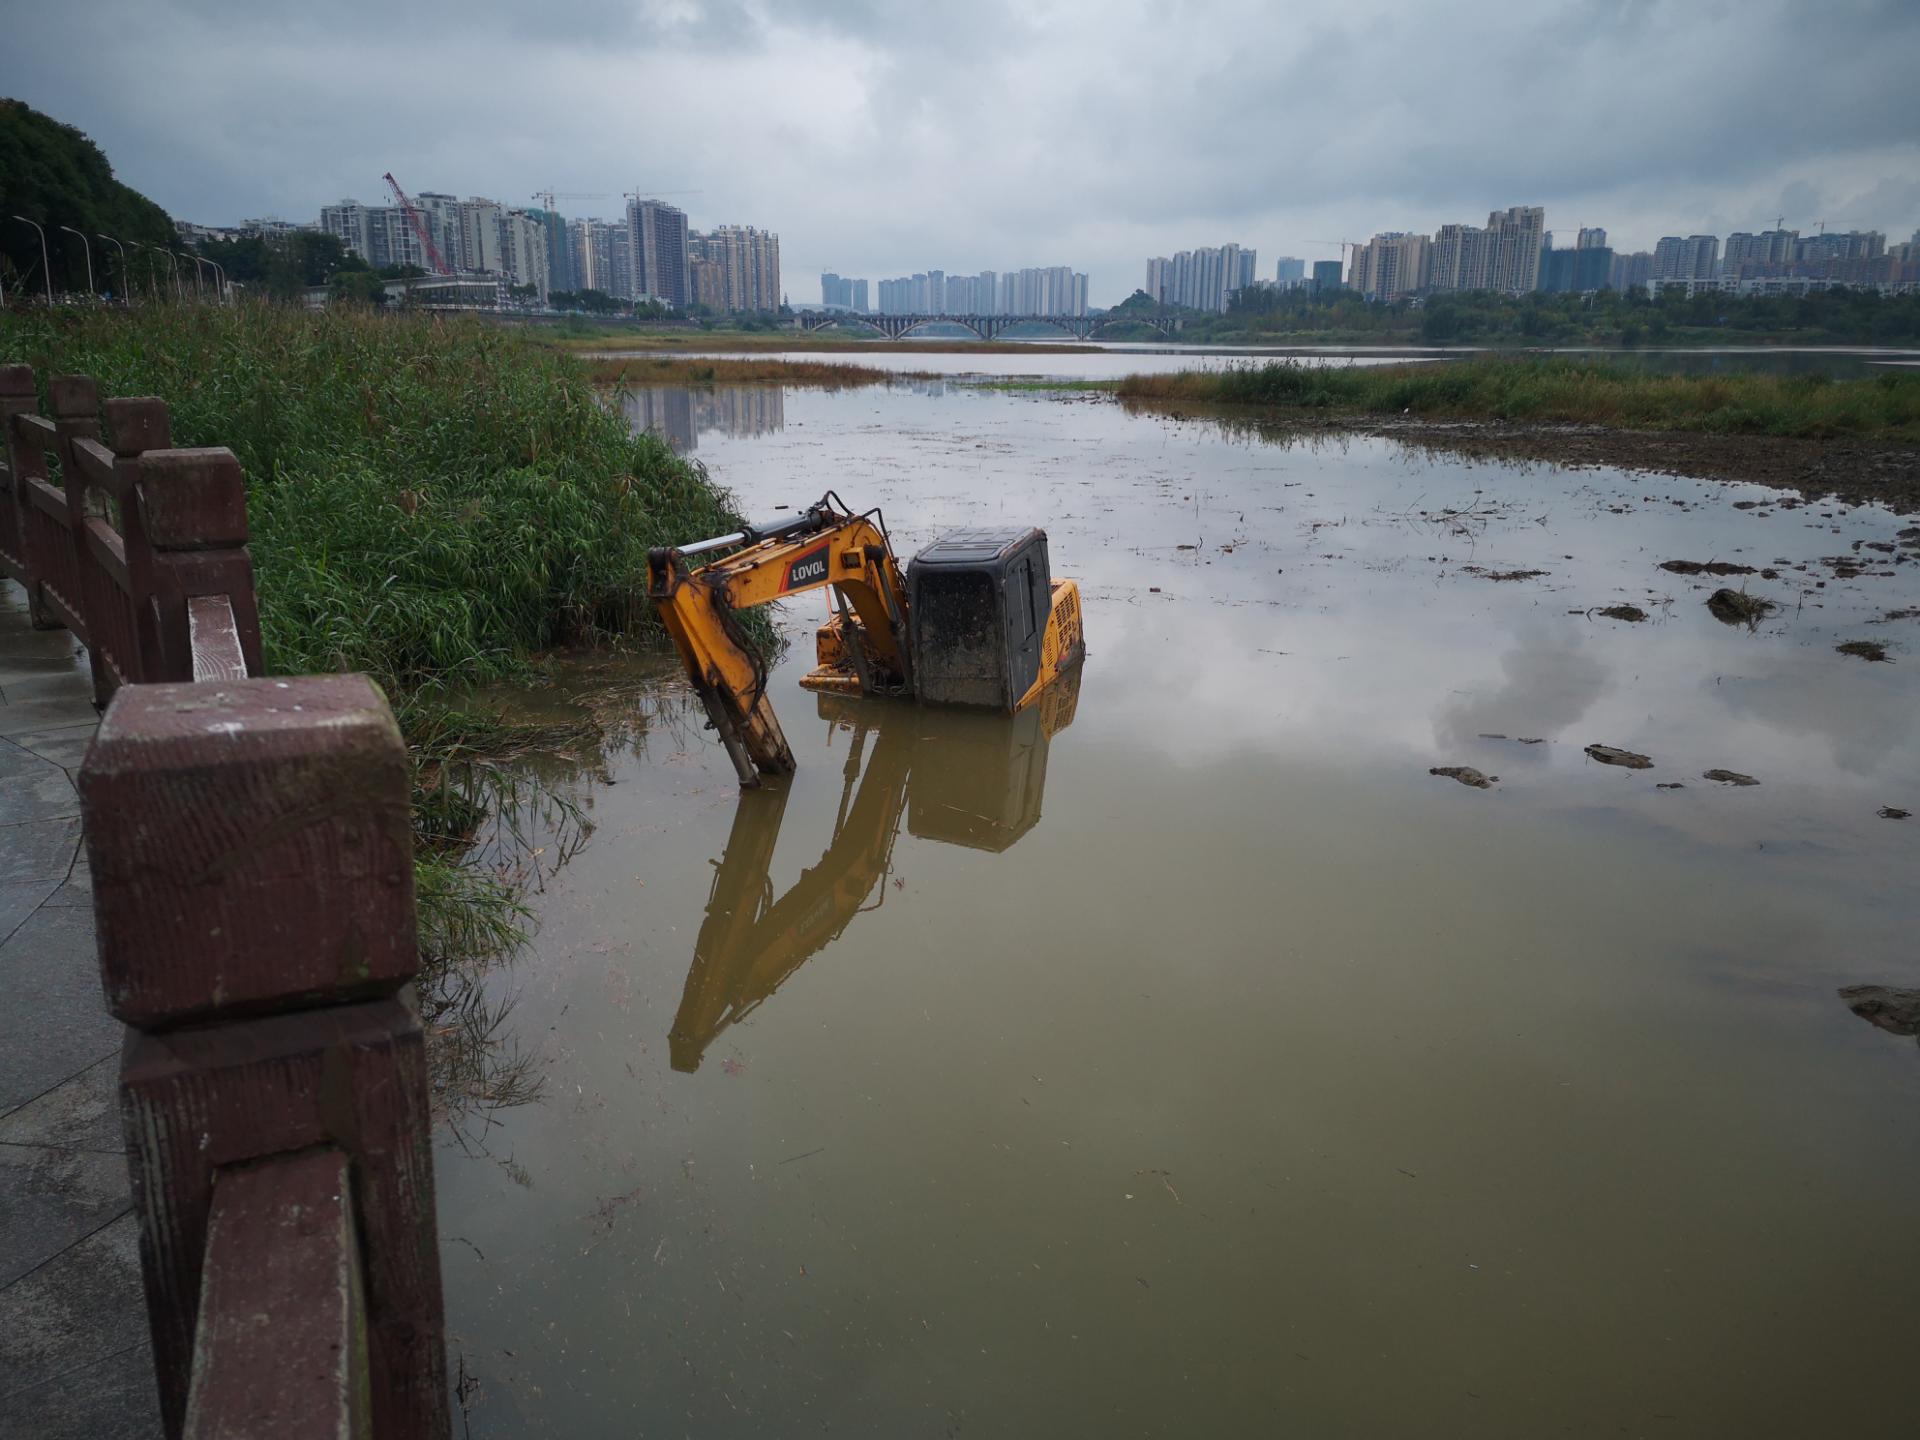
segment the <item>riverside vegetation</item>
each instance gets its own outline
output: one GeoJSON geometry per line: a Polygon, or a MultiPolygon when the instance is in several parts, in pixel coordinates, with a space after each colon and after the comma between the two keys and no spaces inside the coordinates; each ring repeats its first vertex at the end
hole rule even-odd
{"type": "Polygon", "coordinates": [[[1822,375],[1660,375],[1589,361],[1488,357],[1451,363],[1395,366],[1310,366],[1290,362],[1128,377],[1115,387],[1122,399],[1247,405],[1287,411],[1494,420],[1809,438],[1861,436],[1920,443],[1920,374],[1889,373],[1861,380],[1838,380],[1822,375]]]}
{"type": "Polygon", "coordinates": [[[414,815],[422,949],[431,962],[495,959],[518,944],[524,917],[511,884],[470,860],[472,839],[499,799],[491,756],[521,739],[462,709],[453,697],[478,682],[531,677],[538,654],[558,645],[651,632],[658,626],[644,597],[647,548],[736,527],[728,495],[653,435],[636,435],[603,403],[580,361],[499,327],[337,308],[318,313],[268,306],[0,313],[0,358],[51,373],[90,374],[106,395],[157,395],[170,404],[174,444],[230,447],[247,473],[250,528],[267,668],[275,673],[363,670],[387,689],[415,757],[414,815]]]}
{"type": "Polygon", "coordinates": [[[1601,362],[1539,357],[1482,357],[1413,365],[1337,367],[1276,363],[1214,371],[1130,376],[1111,387],[1127,407],[1165,411],[1192,405],[1213,409],[1224,422],[1260,430],[1361,430],[1480,458],[1606,466],[1757,483],[1814,498],[1831,495],[1851,503],[1881,503],[1906,511],[1920,509],[1920,375],[1893,371],[1858,379],[1754,374],[1661,375],[1601,362]]]}

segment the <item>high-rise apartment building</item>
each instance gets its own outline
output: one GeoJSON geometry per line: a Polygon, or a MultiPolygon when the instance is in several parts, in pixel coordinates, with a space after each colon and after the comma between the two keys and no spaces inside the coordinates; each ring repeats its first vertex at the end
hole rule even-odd
{"type": "MultiPolygon", "coordinates": [[[[413,203],[448,269],[456,274],[468,269],[462,252],[459,217],[459,202],[454,195],[436,192],[420,192],[412,196],[413,203]]],[[[426,268],[431,269],[431,263],[426,261],[426,268]]]]}
{"type": "Polygon", "coordinates": [[[1885,234],[1877,231],[1830,231],[1801,239],[1796,257],[1801,262],[1815,265],[1838,261],[1877,258],[1885,253],[1885,234]]]}
{"type": "Polygon", "coordinates": [[[1343,261],[1339,260],[1313,262],[1309,284],[1309,289],[1315,293],[1335,291],[1343,288],[1343,261]]]}
{"type": "Polygon", "coordinates": [[[1209,247],[1148,259],[1146,292],[1160,304],[1183,306],[1190,309],[1225,312],[1234,294],[1256,281],[1257,251],[1230,243],[1221,247],[1209,247]]]}
{"type": "Polygon", "coordinates": [[[984,271],[975,276],[949,275],[940,269],[877,282],[879,313],[911,314],[1083,315],[1087,307],[1087,275],[1062,266],[1024,269],[1014,272],[984,271]]]}
{"type": "Polygon", "coordinates": [[[1491,289],[1509,294],[1527,293],[1538,288],[1540,259],[1544,233],[1544,208],[1521,206],[1490,213],[1487,228],[1493,242],[1491,289]]]}
{"type": "Polygon", "coordinates": [[[1283,287],[1296,287],[1303,283],[1305,278],[1305,260],[1299,257],[1281,256],[1277,260],[1275,276],[1276,283],[1283,287]]]}
{"type": "Polygon", "coordinates": [[[1578,232],[1576,250],[1604,249],[1608,248],[1607,233],[1603,227],[1583,227],[1578,232]]]}
{"type": "Polygon", "coordinates": [[[501,224],[505,216],[505,209],[496,202],[480,197],[470,197],[458,204],[458,212],[464,270],[475,273],[506,274],[501,235],[501,224]]]}
{"type": "Polygon", "coordinates": [[[319,229],[339,239],[347,250],[377,270],[390,266],[406,265],[427,269],[425,254],[406,214],[398,206],[365,206],[354,200],[348,199],[322,209],[319,229]]]}
{"type": "Polygon", "coordinates": [[[1428,236],[1396,232],[1386,232],[1375,236],[1367,245],[1355,247],[1349,285],[1371,300],[1389,301],[1428,288],[1431,244],[1428,236]]]}
{"type": "Polygon", "coordinates": [[[1719,240],[1716,236],[1695,234],[1684,238],[1676,236],[1661,237],[1653,251],[1652,280],[1702,280],[1716,278],[1719,272],[1719,240]]]}
{"type": "Polygon", "coordinates": [[[869,283],[867,279],[862,278],[852,281],[853,288],[851,306],[854,310],[860,313],[868,313],[870,309],[869,300],[869,283]]]}
{"type": "Polygon", "coordinates": [[[1623,292],[1642,290],[1653,277],[1654,257],[1652,252],[1641,251],[1626,253],[1615,253],[1612,259],[1609,278],[1610,288],[1623,292]]]}
{"type": "Polygon", "coordinates": [[[749,226],[725,224],[699,236],[694,247],[699,257],[722,266],[724,301],[720,308],[731,313],[769,313],[779,309],[781,302],[778,235],[749,226]]]}
{"type": "Polygon", "coordinates": [[[634,198],[627,207],[627,245],[633,298],[657,301],[680,309],[690,303],[689,276],[689,233],[686,212],[659,200],[634,198]]]}
{"type": "Polygon", "coordinates": [[[822,306],[842,308],[852,308],[853,281],[829,272],[821,275],[822,306]]]}
{"type": "Polygon", "coordinates": [[[630,299],[630,289],[616,274],[624,262],[626,247],[625,227],[595,217],[569,222],[569,237],[575,289],[579,291],[593,290],[618,299],[630,299]]]}
{"type": "Polygon", "coordinates": [[[1441,225],[1432,242],[1429,288],[1437,292],[1491,290],[1506,293],[1524,293],[1539,288],[1541,255],[1545,244],[1544,211],[1542,207],[1513,207],[1490,213],[1486,227],[1457,224],[1441,225]]]}
{"type": "Polygon", "coordinates": [[[501,270],[513,285],[534,288],[543,301],[551,291],[549,260],[548,226],[539,217],[544,213],[511,209],[503,214],[500,225],[501,270]]]}

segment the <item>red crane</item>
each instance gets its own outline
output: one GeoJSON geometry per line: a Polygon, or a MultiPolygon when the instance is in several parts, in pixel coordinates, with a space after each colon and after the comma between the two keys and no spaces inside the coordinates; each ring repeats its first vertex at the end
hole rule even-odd
{"type": "Polygon", "coordinates": [[[421,246],[433,274],[449,276],[452,272],[435,245],[422,215],[403,191],[392,173],[388,172],[384,177],[399,207],[403,211],[421,246]]]}

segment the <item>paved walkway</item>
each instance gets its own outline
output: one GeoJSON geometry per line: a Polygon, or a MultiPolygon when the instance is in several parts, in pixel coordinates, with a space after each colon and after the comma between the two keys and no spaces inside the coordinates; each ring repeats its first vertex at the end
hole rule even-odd
{"type": "Polygon", "coordinates": [[[0,1440],[149,1437],[160,1431],[116,1093],[122,1027],[104,1009],[94,946],[94,924],[74,778],[97,725],[85,659],[67,631],[34,632],[21,588],[7,581],[0,593],[0,1440]]]}

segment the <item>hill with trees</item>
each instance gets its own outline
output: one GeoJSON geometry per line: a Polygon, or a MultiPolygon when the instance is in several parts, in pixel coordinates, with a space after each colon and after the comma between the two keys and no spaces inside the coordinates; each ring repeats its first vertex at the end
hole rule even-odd
{"type": "Polygon", "coordinates": [[[0,278],[9,293],[43,291],[47,282],[40,239],[32,227],[12,218],[18,214],[43,226],[53,292],[85,293],[88,287],[87,246],[91,247],[95,286],[102,291],[123,292],[126,285],[119,250],[96,237],[107,235],[123,244],[137,283],[144,276],[134,245],[180,248],[175,225],[162,207],[115,179],[103,151],[81,132],[16,100],[0,98],[0,278]],[[60,228],[68,225],[86,237],[84,241],[60,228]]]}

